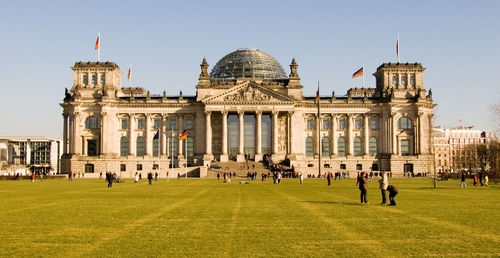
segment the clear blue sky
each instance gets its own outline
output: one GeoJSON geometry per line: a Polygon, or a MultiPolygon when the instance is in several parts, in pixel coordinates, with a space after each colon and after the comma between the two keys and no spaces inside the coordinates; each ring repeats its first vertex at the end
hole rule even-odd
{"type": "MultiPolygon", "coordinates": [[[[465,125],[473,125],[482,130],[493,130],[489,109],[491,105],[499,102],[500,84],[498,77],[500,65],[500,1],[266,1],[7,1],[0,2],[0,127],[0,135],[37,135],[62,138],[62,110],[59,105],[64,97],[64,87],[72,87],[72,72],[70,68],[76,61],[96,61],[96,52],[93,48],[98,32],[102,35],[101,61],[114,61],[126,72],[132,63],[134,84],[156,93],[178,94],[181,89],[185,95],[194,95],[202,58],[206,57],[211,69],[221,57],[239,48],[246,47],[257,48],[275,57],[289,74],[289,63],[294,56],[297,60],[305,95],[314,95],[317,81],[321,81],[321,95],[330,95],[333,89],[337,95],[344,95],[350,87],[361,87],[361,79],[351,79],[352,73],[365,64],[366,85],[373,88],[375,81],[371,75],[381,63],[396,61],[395,48],[397,33],[400,34],[401,62],[421,62],[427,69],[424,75],[424,86],[433,90],[438,125],[455,126],[462,120],[465,125]]],[[[122,85],[128,85],[124,75],[122,85]]]]}

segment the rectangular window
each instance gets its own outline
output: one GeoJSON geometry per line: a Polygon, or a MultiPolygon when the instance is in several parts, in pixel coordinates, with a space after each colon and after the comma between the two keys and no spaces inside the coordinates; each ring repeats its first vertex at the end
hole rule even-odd
{"type": "Polygon", "coordinates": [[[313,120],[311,119],[307,119],[307,127],[306,127],[308,130],[313,129],[313,120]]]}
{"type": "Polygon", "coordinates": [[[355,128],[356,130],[360,130],[362,127],[361,119],[356,119],[354,120],[355,124],[355,128]]]}
{"type": "Polygon", "coordinates": [[[106,82],[106,80],[105,73],[102,73],[100,78],[101,80],[100,81],[103,86],[106,82]]]}
{"type": "Polygon", "coordinates": [[[356,164],[356,170],[362,170],[362,164],[356,164]]]}
{"type": "Polygon", "coordinates": [[[97,156],[97,140],[87,140],[87,156],[97,156]]]}
{"type": "Polygon", "coordinates": [[[97,74],[92,74],[92,84],[95,84],[93,85],[97,84],[97,74]]]}
{"type": "Polygon", "coordinates": [[[157,164],[153,164],[153,170],[158,170],[159,165],[157,164]]]}
{"type": "Polygon", "coordinates": [[[410,155],[409,140],[401,140],[401,155],[410,155]]]}
{"type": "Polygon", "coordinates": [[[83,84],[86,84],[84,85],[88,84],[88,74],[84,74],[83,77],[83,84]]]}
{"type": "Polygon", "coordinates": [[[126,171],[126,164],[120,164],[120,171],[126,171]]]}
{"type": "Polygon", "coordinates": [[[154,129],[159,129],[160,127],[160,120],[158,119],[154,119],[154,129]]]}
{"type": "Polygon", "coordinates": [[[346,168],[346,164],[340,164],[340,169],[345,170],[346,168]]]}
{"type": "Polygon", "coordinates": [[[137,128],[140,129],[144,129],[144,119],[138,119],[137,128]]]}
{"type": "Polygon", "coordinates": [[[136,168],[137,168],[138,171],[142,171],[142,167],[143,169],[142,164],[137,164],[136,168]]]}
{"type": "Polygon", "coordinates": [[[121,122],[121,129],[127,129],[128,127],[128,120],[126,119],[122,119],[121,122]]]}
{"type": "Polygon", "coordinates": [[[343,130],[345,129],[345,119],[340,119],[339,122],[338,129],[343,130]]]}
{"type": "Polygon", "coordinates": [[[372,130],[376,130],[377,128],[377,120],[373,119],[371,119],[370,122],[370,129],[372,130]]]}
{"type": "Polygon", "coordinates": [[[176,120],[174,119],[170,119],[170,129],[176,129],[176,120]]]}
{"type": "Polygon", "coordinates": [[[189,130],[193,128],[193,120],[191,119],[187,119],[186,122],[186,129],[190,129],[189,130]]]}
{"type": "Polygon", "coordinates": [[[323,124],[322,129],[324,130],[328,130],[329,128],[329,120],[325,119],[324,121],[323,119],[323,124]]]}

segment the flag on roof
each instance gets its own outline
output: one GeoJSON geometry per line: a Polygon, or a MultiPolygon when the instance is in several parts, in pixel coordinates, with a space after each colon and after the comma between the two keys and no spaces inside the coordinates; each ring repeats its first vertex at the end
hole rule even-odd
{"type": "Polygon", "coordinates": [[[355,72],[352,76],[352,78],[357,78],[355,77],[362,76],[363,74],[363,67],[361,68],[355,72]]]}

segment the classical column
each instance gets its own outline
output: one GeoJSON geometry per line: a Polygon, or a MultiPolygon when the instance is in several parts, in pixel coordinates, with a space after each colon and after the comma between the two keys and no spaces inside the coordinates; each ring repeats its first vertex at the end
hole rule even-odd
{"type": "Polygon", "coordinates": [[[416,146],[417,147],[416,154],[422,154],[422,120],[423,112],[419,112],[418,114],[417,123],[417,127],[415,140],[416,146]]]}
{"type": "Polygon", "coordinates": [[[395,155],[398,153],[397,150],[397,144],[398,146],[397,139],[397,134],[396,136],[397,129],[397,125],[395,117],[396,115],[395,113],[391,113],[391,121],[391,139],[392,147],[391,152],[394,156],[395,155]]]}
{"type": "Polygon", "coordinates": [[[368,156],[369,154],[369,116],[370,115],[366,114],[364,116],[364,129],[363,127],[364,136],[363,155],[368,156]]]}
{"type": "Polygon", "coordinates": [[[294,126],[293,117],[294,111],[289,111],[288,115],[289,119],[289,147],[290,145],[289,154],[295,155],[294,154],[296,153],[296,149],[294,145],[294,136],[295,138],[294,131],[294,126]]]}
{"type": "Polygon", "coordinates": [[[69,117],[68,126],[70,127],[68,128],[69,134],[68,138],[69,144],[69,153],[74,154],[76,153],[75,148],[74,129],[74,114],[70,114],[69,117]]]}
{"type": "Polygon", "coordinates": [[[256,162],[262,160],[262,111],[258,110],[257,112],[256,110],[256,151],[255,158],[254,158],[256,162]]]}
{"type": "Polygon", "coordinates": [[[222,116],[222,147],[220,159],[221,162],[228,162],[227,144],[228,142],[227,122],[228,111],[225,111],[225,110],[221,112],[222,116]]]}
{"type": "MultiPolygon", "coordinates": [[[[432,149],[433,143],[432,133],[433,127],[433,119],[434,113],[433,115],[432,113],[428,115],[429,125],[429,133],[427,134],[429,146],[428,151],[427,149],[426,153],[431,154],[435,153],[434,152],[433,147],[432,149]]],[[[422,139],[419,140],[422,141],[422,139]]]]}
{"type": "Polygon", "coordinates": [[[68,116],[69,115],[63,114],[63,154],[67,154],[67,148],[68,142],[67,138],[68,124],[68,116]]]}
{"type": "Polygon", "coordinates": [[[238,112],[239,120],[239,152],[237,155],[237,162],[243,162],[245,161],[244,146],[244,111],[240,111],[238,112]]]}
{"type": "Polygon", "coordinates": [[[353,116],[352,114],[348,114],[347,121],[348,119],[348,136],[346,140],[347,146],[347,155],[349,156],[353,155],[354,151],[353,136],[352,138],[353,132],[352,134],[353,124],[353,116]]]}
{"type": "Polygon", "coordinates": [[[150,132],[150,125],[151,127],[150,118],[151,120],[150,114],[145,114],[144,129],[144,135],[143,133],[145,140],[145,156],[151,156],[152,154],[152,138],[150,132]]]}
{"type": "Polygon", "coordinates": [[[273,153],[271,154],[277,154],[278,152],[278,111],[273,111],[272,114],[272,122],[273,138],[272,147],[273,153]]]}
{"type": "Polygon", "coordinates": [[[160,117],[160,146],[161,154],[162,156],[166,155],[166,129],[166,120],[167,116],[165,114],[161,114],[160,117]]]}
{"type": "Polygon", "coordinates": [[[313,142],[314,150],[314,157],[317,158],[319,157],[320,153],[319,149],[321,145],[320,133],[321,121],[321,117],[317,117],[319,116],[316,114],[315,115],[315,121],[313,129],[314,133],[313,132],[314,138],[313,142]]]}
{"type": "MultiPolygon", "coordinates": [[[[178,136],[180,137],[184,130],[184,122],[183,115],[181,114],[179,115],[178,116],[178,136]]],[[[183,158],[183,152],[184,148],[185,140],[182,140],[182,141],[178,139],[178,154],[179,158],[183,158]]]]}
{"type": "Polygon", "coordinates": [[[334,156],[338,155],[338,151],[336,147],[336,126],[337,126],[336,122],[336,118],[335,114],[332,114],[331,119],[331,132],[330,137],[331,143],[330,141],[331,154],[332,152],[334,156]]]}
{"type": "Polygon", "coordinates": [[[131,156],[135,156],[136,154],[136,146],[135,127],[135,118],[134,114],[129,114],[129,155],[131,156]]]}
{"type": "Polygon", "coordinates": [[[205,111],[206,117],[206,154],[211,155],[212,153],[212,137],[211,118],[211,111],[205,111]]]}
{"type": "Polygon", "coordinates": [[[108,147],[109,138],[108,140],[108,135],[106,131],[109,130],[108,125],[109,127],[109,123],[107,121],[108,116],[107,112],[101,112],[100,131],[101,131],[100,136],[100,140],[99,153],[97,154],[104,154],[108,153],[109,145],[108,147]]]}

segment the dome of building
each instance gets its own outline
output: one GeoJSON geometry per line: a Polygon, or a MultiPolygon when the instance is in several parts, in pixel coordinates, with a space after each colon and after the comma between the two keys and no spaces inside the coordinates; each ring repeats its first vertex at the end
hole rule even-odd
{"type": "Polygon", "coordinates": [[[281,65],[271,56],[257,49],[239,49],[225,56],[216,63],[210,74],[210,78],[236,79],[237,78],[256,78],[276,80],[287,79],[287,77],[281,65]]]}

